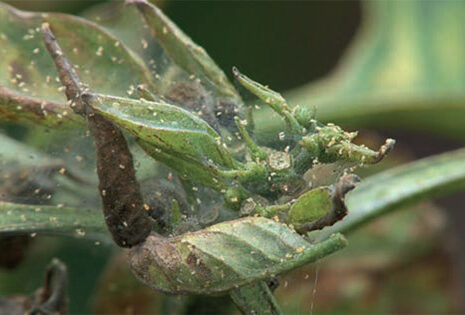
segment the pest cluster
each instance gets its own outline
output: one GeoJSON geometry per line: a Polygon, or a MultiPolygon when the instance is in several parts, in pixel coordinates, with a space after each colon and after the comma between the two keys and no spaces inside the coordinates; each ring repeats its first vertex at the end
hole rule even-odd
{"type": "Polygon", "coordinates": [[[85,123],[95,143],[98,185],[105,221],[115,243],[129,249],[129,263],[135,275],[145,284],[165,292],[215,294],[229,291],[237,305],[246,304],[240,287],[259,283],[246,289],[261,294],[271,294],[262,281],[281,273],[314,261],[345,246],[345,240],[339,233],[317,243],[312,243],[305,237],[308,232],[332,225],[347,214],[343,196],[354,187],[359,179],[350,172],[357,166],[379,162],[392,148],[395,142],[389,138],[377,152],[352,142],[357,134],[346,132],[334,124],[322,124],[315,120],[315,110],[307,106],[292,106],[278,93],[250,79],[234,68],[233,74],[241,90],[252,95],[254,100],[246,103],[234,86],[203,49],[194,43],[156,7],[145,1],[135,0],[127,3],[136,8],[145,20],[144,34],[137,49],[140,58],[120,40],[90,22],[54,14],[30,14],[25,22],[23,13],[5,6],[0,12],[10,24],[21,29],[23,23],[30,23],[26,38],[18,40],[11,33],[0,38],[9,50],[26,43],[29,50],[41,63],[24,67],[17,63],[11,72],[25,71],[19,75],[13,75],[10,87],[0,87],[3,118],[24,119],[55,127],[85,123]],[[254,114],[255,107],[272,108],[272,119],[282,119],[287,126],[265,145],[257,141],[254,114]],[[136,144],[167,170],[168,176],[152,176],[142,181],[138,180],[131,150],[136,144]],[[108,77],[116,80],[101,79],[91,71],[106,66],[108,77]],[[61,95],[52,100],[46,98],[58,91],[61,95]],[[48,86],[59,82],[63,86],[53,89],[48,86]],[[58,73],[57,80],[51,80],[53,71],[58,73]],[[68,101],[60,103],[63,91],[68,101]],[[39,90],[29,95],[28,87],[39,90]],[[40,32],[44,40],[37,41],[40,32]]]}

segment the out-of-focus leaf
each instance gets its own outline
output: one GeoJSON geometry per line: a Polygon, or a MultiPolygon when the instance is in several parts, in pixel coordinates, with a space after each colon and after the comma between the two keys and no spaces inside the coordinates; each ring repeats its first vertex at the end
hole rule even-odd
{"type": "Polygon", "coordinates": [[[143,101],[100,95],[95,95],[88,99],[89,104],[98,112],[144,141],[165,152],[181,157],[185,156],[201,161],[210,160],[220,166],[231,167],[233,162],[231,157],[225,148],[221,145],[219,135],[204,121],[191,113],[176,106],[163,103],[143,101]]]}
{"type": "Polygon", "coordinates": [[[387,212],[407,204],[448,194],[465,188],[465,149],[458,150],[423,159],[376,174],[366,179],[346,196],[346,203],[349,213],[345,219],[322,231],[320,236],[324,237],[335,232],[345,232],[358,226],[387,212]]]}
{"type": "MultiPolygon", "coordinates": [[[[437,133],[462,140],[465,133],[465,40],[462,31],[465,27],[465,1],[365,1],[364,6],[364,22],[360,31],[347,53],[333,73],[323,79],[288,92],[285,96],[294,104],[304,104],[317,107],[317,117],[323,121],[330,121],[347,126],[383,128],[397,128],[437,133]]],[[[276,120],[268,120],[268,112],[257,116],[256,128],[261,128],[261,133],[266,134],[281,127],[276,125],[276,120]]]]}
{"type": "Polygon", "coordinates": [[[61,86],[56,78],[57,74],[55,67],[43,44],[39,28],[43,22],[49,22],[61,46],[85,83],[92,87],[93,91],[121,96],[135,93],[135,87],[139,84],[143,84],[156,91],[155,84],[150,73],[141,60],[117,39],[97,25],[83,19],[63,14],[53,13],[33,13],[19,11],[5,4],[0,4],[0,53],[2,57],[0,61],[0,118],[11,120],[32,119],[35,123],[42,122],[49,125],[60,124],[61,119],[70,118],[79,121],[68,108],[61,86]]]}
{"type": "Polygon", "coordinates": [[[104,240],[109,240],[109,235],[103,220],[102,214],[100,210],[79,209],[66,207],[52,206],[18,204],[0,201],[0,235],[9,235],[29,233],[35,233],[81,237],[89,239],[104,240]]]}
{"type": "Polygon", "coordinates": [[[162,308],[162,294],[144,285],[133,276],[127,265],[126,253],[122,252],[117,252],[110,260],[107,264],[105,269],[98,279],[98,282],[93,293],[94,296],[93,301],[92,313],[97,314],[116,314],[125,309],[131,309],[134,314],[158,314],[163,313],[162,308]]]}
{"type": "Polygon", "coordinates": [[[32,164],[36,165],[46,163],[50,161],[50,158],[48,158],[43,154],[30,146],[28,146],[2,134],[0,134],[0,141],[1,145],[0,152],[0,160],[2,164],[1,170],[7,163],[24,164],[32,164]]]}
{"type": "Polygon", "coordinates": [[[199,231],[168,239],[153,235],[149,236],[143,245],[131,250],[130,257],[131,268],[137,277],[147,285],[166,292],[212,294],[223,292],[238,286],[244,285],[257,280],[261,280],[315,261],[344,247],[347,243],[341,234],[333,235],[318,244],[311,244],[287,226],[268,219],[257,217],[250,217],[217,224],[199,231]]]}
{"type": "Polygon", "coordinates": [[[151,70],[155,70],[159,68],[162,61],[160,57],[162,48],[155,44],[154,42],[148,39],[152,37],[142,18],[140,13],[136,7],[127,5],[122,1],[114,1],[110,2],[103,2],[95,5],[80,13],[80,16],[93,22],[101,26],[116,37],[144,60],[151,70]],[[153,58],[154,62],[150,63],[153,58]]]}
{"type": "Polygon", "coordinates": [[[65,159],[57,158],[41,152],[30,146],[24,144],[4,135],[0,134],[0,200],[24,204],[37,204],[64,203],[68,205],[80,206],[93,201],[95,197],[96,184],[88,171],[70,164],[76,160],[65,162],[65,159]],[[88,184],[83,187],[83,183],[88,184]]]}

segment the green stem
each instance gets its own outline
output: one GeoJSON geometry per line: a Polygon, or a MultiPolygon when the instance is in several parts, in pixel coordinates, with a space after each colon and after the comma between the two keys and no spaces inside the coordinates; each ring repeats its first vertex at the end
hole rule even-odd
{"type": "Polygon", "coordinates": [[[299,125],[299,124],[295,117],[294,117],[282,95],[255,81],[254,81],[241,73],[235,66],[233,69],[233,73],[238,82],[248,90],[255,95],[271,108],[279,115],[284,118],[289,127],[294,134],[301,134],[303,130],[303,127],[299,125]]]}
{"type": "Polygon", "coordinates": [[[243,140],[244,140],[248,147],[253,161],[256,161],[257,159],[261,160],[265,160],[267,159],[267,155],[265,151],[256,144],[250,136],[245,126],[241,121],[239,117],[235,116],[234,119],[237,127],[240,133],[243,140]]]}
{"type": "Polygon", "coordinates": [[[244,314],[248,315],[265,314],[283,314],[277,303],[273,294],[266,283],[263,281],[259,281],[259,282],[246,285],[231,291],[230,294],[231,298],[243,315],[244,314]]]}
{"type": "Polygon", "coordinates": [[[258,208],[256,212],[259,214],[265,216],[263,217],[271,218],[276,215],[280,212],[283,211],[287,211],[290,209],[291,205],[290,203],[285,203],[287,204],[270,205],[272,206],[262,207],[256,207],[258,208]]]}

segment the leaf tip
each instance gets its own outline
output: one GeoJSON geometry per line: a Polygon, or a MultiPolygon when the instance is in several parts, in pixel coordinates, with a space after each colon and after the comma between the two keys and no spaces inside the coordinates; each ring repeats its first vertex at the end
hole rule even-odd
{"type": "Polygon", "coordinates": [[[233,66],[232,68],[232,72],[233,74],[236,78],[242,76],[242,75],[239,70],[236,66],[233,66]]]}

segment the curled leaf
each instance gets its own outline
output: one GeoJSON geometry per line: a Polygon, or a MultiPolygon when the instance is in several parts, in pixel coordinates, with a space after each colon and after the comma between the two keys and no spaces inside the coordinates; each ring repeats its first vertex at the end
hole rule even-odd
{"type": "Polygon", "coordinates": [[[391,139],[387,139],[384,145],[382,145],[378,151],[374,151],[363,145],[356,145],[351,142],[358,133],[350,133],[346,132],[337,126],[328,124],[327,126],[319,127],[316,128],[316,132],[303,137],[299,144],[307,150],[312,157],[316,157],[320,162],[327,163],[332,163],[341,160],[349,162],[375,164],[381,160],[394,148],[395,140],[391,139]]]}
{"type": "Polygon", "coordinates": [[[312,244],[308,242],[285,225],[271,220],[259,217],[250,217],[217,224],[196,232],[186,234],[172,238],[164,238],[153,234],[148,237],[145,243],[131,250],[129,257],[131,268],[136,276],[145,284],[165,292],[178,293],[214,294],[224,292],[236,287],[244,285],[254,281],[267,278],[317,260],[345,246],[346,242],[342,235],[332,235],[328,239],[316,244],[312,244]]]}
{"type": "Polygon", "coordinates": [[[233,69],[233,73],[239,83],[252,93],[254,94],[277,113],[278,115],[282,116],[294,134],[298,135],[304,130],[292,113],[286,101],[282,96],[282,95],[259,83],[251,79],[239,72],[239,71],[235,66],[233,69]]]}
{"type": "Polygon", "coordinates": [[[30,310],[31,314],[66,314],[68,313],[67,278],[67,268],[62,262],[54,258],[47,268],[45,278],[44,286],[38,291],[35,302],[30,310]]]}

